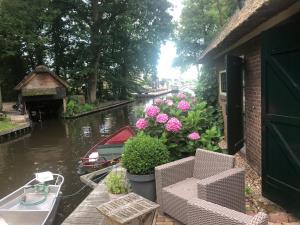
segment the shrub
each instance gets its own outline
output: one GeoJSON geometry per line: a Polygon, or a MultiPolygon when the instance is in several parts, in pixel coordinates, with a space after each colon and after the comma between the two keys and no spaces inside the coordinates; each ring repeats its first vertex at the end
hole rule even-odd
{"type": "Polygon", "coordinates": [[[123,166],[125,167],[130,174],[141,175],[149,174],[153,174],[155,167],[165,163],[169,162],[169,153],[165,144],[160,139],[146,135],[142,133],[130,139],[125,143],[125,147],[122,159],[123,166]]]}
{"type": "Polygon", "coordinates": [[[81,111],[84,112],[90,111],[96,108],[95,107],[93,104],[89,104],[87,103],[81,106],[81,111]]]}
{"type": "Polygon", "coordinates": [[[171,159],[174,160],[189,156],[194,155],[197,148],[204,148],[208,150],[217,151],[221,150],[218,144],[222,138],[222,133],[223,127],[221,115],[216,107],[210,106],[204,101],[199,101],[193,96],[188,93],[179,92],[177,95],[172,96],[165,100],[161,99],[155,99],[154,104],[155,105],[147,106],[143,113],[142,118],[139,118],[136,123],[136,127],[140,133],[144,133],[152,137],[160,138],[166,145],[170,153],[171,159]]]}
{"type": "Polygon", "coordinates": [[[69,115],[75,115],[84,112],[90,111],[96,108],[96,106],[92,104],[84,103],[86,104],[81,104],[77,101],[73,99],[72,99],[68,101],[67,106],[67,110],[66,114],[69,115]]]}
{"type": "Polygon", "coordinates": [[[128,191],[125,175],[124,171],[113,171],[109,173],[105,180],[105,184],[108,189],[109,192],[113,194],[118,194],[127,193],[128,191]]]}
{"type": "Polygon", "coordinates": [[[202,66],[201,73],[198,79],[197,85],[195,93],[198,98],[203,101],[206,101],[209,105],[217,107],[218,103],[218,90],[219,92],[218,85],[218,76],[215,71],[212,70],[206,66],[202,66]]]}
{"type": "Polygon", "coordinates": [[[76,114],[80,112],[80,108],[78,102],[74,100],[69,100],[67,104],[67,114],[72,115],[76,114]]]}

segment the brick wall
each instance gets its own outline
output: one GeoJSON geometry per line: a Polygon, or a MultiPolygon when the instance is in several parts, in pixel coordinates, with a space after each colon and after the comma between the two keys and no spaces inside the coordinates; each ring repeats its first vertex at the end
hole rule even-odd
{"type": "Polygon", "coordinates": [[[246,150],[246,154],[247,160],[256,172],[261,173],[261,60],[260,41],[255,41],[248,43],[248,46],[246,47],[245,58],[246,65],[245,66],[245,130],[246,150]]]}

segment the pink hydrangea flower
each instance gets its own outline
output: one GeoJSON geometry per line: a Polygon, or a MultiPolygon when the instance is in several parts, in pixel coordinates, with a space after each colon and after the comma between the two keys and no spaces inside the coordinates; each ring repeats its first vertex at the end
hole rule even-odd
{"type": "Polygon", "coordinates": [[[200,138],[200,134],[197,132],[192,132],[192,133],[188,135],[188,138],[191,140],[196,141],[194,140],[199,140],[200,138]]]}
{"type": "Polygon", "coordinates": [[[156,118],[156,122],[161,123],[166,123],[167,122],[169,118],[167,114],[161,113],[163,114],[158,114],[156,118]]]}
{"type": "Polygon", "coordinates": [[[173,101],[169,99],[167,99],[166,101],[165,99],[165,104],[168,106],[172,106],[173,105],[173,101]]]}
{"type": "Polygon", "coordinates": [[[177,108],[184,112],[188,111],[190,108],[190,104],[186,101],[185,100],[181,100],[178,104],[177,108]]]}
{"type": "Polygon", "coordinates": [[[184,93],[183,92],[179,92],[177,96],[177,97],[181,99],[185,99],[186,97],[184,93]]]}
{"type": "Polygon", "coordinates": [[[165,127],[167,131],[175,133],[179,132],[181,130],[182,126],[181,122],[176,118],[174,116],[172,119],[171,117],[167,123],[166,123],[165,127]]]}
{"type": "Polygon", "coordinates": [[[151,106],[147,107],[145,111],[147,116],[150,117],[155,117],[159,114],[160,110],[159,107],[155,106],[151,106]]]}
{"type": "Polygon", "coordinates": [[[164,103],[163,99],[159,98],[155,98],[157,99],[154,99],[154,104],[156,105],[160,105],[164,103]]]}
{"type": "Polygon", "coordinates": [[[139,130],[143,130],[147,128],[149,124],[147,120],[142,118],[140,119],[136,122],[136,126],[139,130]]]}

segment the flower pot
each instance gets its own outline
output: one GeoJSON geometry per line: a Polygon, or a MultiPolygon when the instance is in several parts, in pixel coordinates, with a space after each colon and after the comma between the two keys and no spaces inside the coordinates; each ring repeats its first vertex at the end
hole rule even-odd
{"type": "Polygon", "coordinates": [[[155,201],[156,199],[155,177],[154,174],[144,175],[134,175],[127,172],[127,178],[129,181],[131,185],[132,191],[137,194],[150,200],[151,201],[155,201]]]}

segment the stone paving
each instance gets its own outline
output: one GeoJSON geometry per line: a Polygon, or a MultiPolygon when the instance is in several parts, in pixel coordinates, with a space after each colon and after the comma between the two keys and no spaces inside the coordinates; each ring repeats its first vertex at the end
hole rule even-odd
{"type": "MultiPolygon", "coordinates": [[[[291,214],[286,212],[280,207],[274,203],[262,197],[261,196],[261,179],[259,175],[247,164],[242,155],[236,155],[236,161],[237,167],[241,167],[245,168],[246,172],[246,187],[248,187],[248,191],[246,191],[246,213],[250,215],[254,215],[260,211],[266,212],[269,216],[269,225],[300,225],[300,218],[297,218],[291,214]]],[[[157,215],[152,225],[178,225],[182,224],[171,218],[166,215],[163,215],[157,214],[157,215]]]]}

